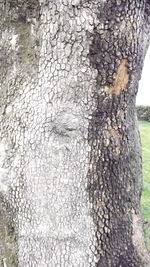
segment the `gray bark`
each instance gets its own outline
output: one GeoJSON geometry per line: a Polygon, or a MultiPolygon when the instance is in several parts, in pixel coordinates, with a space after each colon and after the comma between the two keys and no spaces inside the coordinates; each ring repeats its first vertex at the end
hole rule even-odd
{"type": "Polygon", "coordinates": [[[149,259],[143,236],[142,224],[140,212],[140,199],[142,183],[140,143],[136,117],[135,100],[145,55],[149,42],[149,32],[150,20],[149,1],[129,1],[75,0],[45,1],[6,0],[0,2],[1,45],[0,92],[0,202],[0,236],[0,254],[1,266],[36,267],[136,267],[149,266],[149,259]]]}

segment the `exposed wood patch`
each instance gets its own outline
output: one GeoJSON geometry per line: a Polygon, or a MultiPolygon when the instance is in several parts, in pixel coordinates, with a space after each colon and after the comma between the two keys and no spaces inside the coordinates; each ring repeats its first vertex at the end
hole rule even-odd
{"type": "Polygon", "coordinates": [[[110,129],[112,130],[108,130],[108,135],[111,137],[115,136],[113,137],[117,136],[120,136],[120,133],[118,129],[110,129]]]}
{"type": "Polygon", "coordinates": [[[113,86],[107,86],[105,87],[106,91],[110,94],[114,94],[119,95],[122,91],[123,90],[125,89],[127,85],[129,80],[128,67],[128,63],[127,59],[122,59],[118,68],[118,70],[117,72],[114,76],[115,80],[114,81],[113,86]]]}

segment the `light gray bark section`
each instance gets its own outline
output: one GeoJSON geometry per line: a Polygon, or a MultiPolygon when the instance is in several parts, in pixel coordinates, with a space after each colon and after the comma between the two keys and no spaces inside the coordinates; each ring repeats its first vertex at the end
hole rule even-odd
{"type": "Polygon", "coordinates": [[[10,92],[15,95],[5,109],[5,121],[1,120],[2,134],[1,146],[4,152],[4,160],[1,180],[5,198],[12,204],[12,210],[15,210],[14,219],[15,232],[17,236],[18,254],[18,267],[75,266],[94,266],[98,259],[91,251],[91,246],[95,247],[95,227],[90,212],[92,208],[86,189],[87,185],[86,178],[89,166],[89,156],[90,148],[87,141],[88,129],[88,120],[94,104],[91,100],[91,95],[94,90],[96,71],[91,68],[87,55],[89,51],[89,45],[86,35],[86,30],[90,29],[92,32],[93,27],[89,22],[93,23],[94,15],[88,8],[76,10],[76,16],[72,14],[72,18],[68,7],[63,3],[56,3],[50,2],[48,7],[42,7],[39,29],[36,29],[36,17],[31,23],[19,26],[3,33],[2,43],[7,41],[8,49],[12,51],[12,64],[9,68],[9,73],[5,76],[4,81],[10,92]],[[31,59],[27,57],[28,47],[20,47],[19,40],[22,46],[29,45],[29,40],[34,42],[38,35],[41,43],[38,65],[35,70],[31,59]],[[22,63],[18,62],[17,52],[19,48],[23,54],[21,59],[22,63]],[[28,31],[26,39],[22,40],[24,27],[28,31]]]}

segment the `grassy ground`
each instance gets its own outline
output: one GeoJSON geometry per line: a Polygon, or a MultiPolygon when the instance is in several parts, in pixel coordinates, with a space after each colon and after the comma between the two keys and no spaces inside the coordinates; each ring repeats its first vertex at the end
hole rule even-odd
{"type": "Polygon", "coordinates": [[[142,145],[143,166],[143,170],[144,182],[143,192],[141,201],[142,207],[142,211],[145,221],[145,230],[147,245],[150,250],[150,122],[140,121],[140,129],[142,145]]]}

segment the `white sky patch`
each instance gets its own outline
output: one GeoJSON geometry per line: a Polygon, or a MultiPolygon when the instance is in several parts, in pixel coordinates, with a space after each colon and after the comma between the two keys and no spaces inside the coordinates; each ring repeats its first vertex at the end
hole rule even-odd
{"type": "Polygon", "coordinates": [[[144,69],[143,67],[142,77],[140,81],[138,95],[137,94],[137,99],[136,101],[137,105],[150,105],[150,47],[149,47],[144,63],[144,69]]]}

